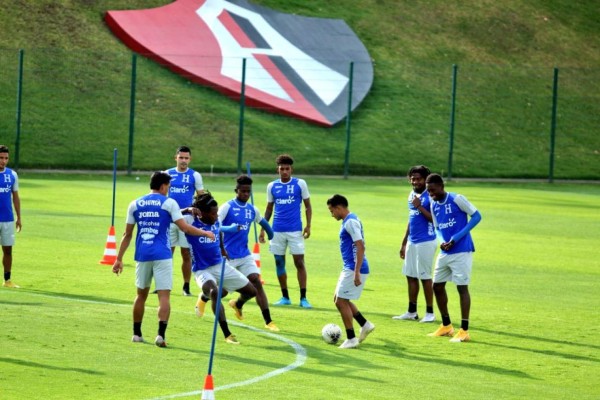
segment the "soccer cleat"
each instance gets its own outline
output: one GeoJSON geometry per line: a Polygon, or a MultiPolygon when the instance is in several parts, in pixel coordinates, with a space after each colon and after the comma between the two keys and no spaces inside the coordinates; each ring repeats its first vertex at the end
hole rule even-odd
{"type": "Polygon", "coordinates": [[[312,306],[305,297],[300,300],[300,307],[310,309],[312,308],[312,306]]]}
{"type": "Polygon", "coordinates": [[[426,313],[425,317],[420,320],[419,322],[422,323],[427,323],[434,322],[435,320],[435,314],[433,313],[426,313]]]}
{"type": "Polygon", "coordinates": [[[273,332],[279,332],[280,330],[274,323],[273,321],[272,321],[265,325],[265,328],[273,332]]]}
{"type": "Polygon", "coordinates": [[[445,326],[441,323],[440,325],[436,331],[432,333],[431,333],[427,335],[433,337],[452,336],[454,333],[454,329],[452,325],[452,324],[445,326]]]}
{"type": "Polygon", "coordinates": [[[355,337],[355,338],[350,339],[346,339],[339,347],[339,348],[344,349],[357,348],[359,345],[359,339],[355,337]]]}
{"type": "Polygon", "coordinates": [[[135,343],[143,343],[144,341],[143,337],[142,336],[134,335],[133,336],[131,341],[135,343]]]}
{"type": "Polygon", "coordinates": [[[167,347],[167,343],[166,342],[162,336],[158,335],[155,340],[155,345],[159,347],[165,348],[167,347]]]}
{"type": "Polygon", "coordinates": [[[232,334],[226,338],[225,339],[226,343],[230,344],[239,345],[240,343],[237,339],[235,335],[232,334]]]}
{"type": "Polygon", "coordinates": [[[375,329],[375,325],[368,321],[361,327],[359,337],[359,342],[363,342],[371,332],[375,329]]]}
{"type": "Polygon", "coordinates": [[[242,312],[242,310],[237,307],[235,299],[231,299],[228,304],[234,311],[235,315],[237,319],[242,320],[244,319],[242,312]]]}
{"type": "Polygon", "coordinates": [[[187,290],[183,290],[182,295],[185,296],[193,296],[193,295],[189,290],[185,291],[187,290]]]}
{"type": "Polygon", "coordinates": [[[403,314],[398,316],[393,316],[392,319],[397,320],[418,320],[419,318],[417,312],[407,312],[403,314]]]}
{"type": "Polygon", "coordinates": [[[276,306],[283,306],[290,305],[292,304],[290,299],[285,297],[282,297],[280,300],[273,304],[276,306]]]}
{"type": "Polygon", "coordinates": [[[17,285],[10,280],[7,280],[3,282],[3,287],[14,288],[19,288],[21,287],[17,285]]]}
{"type": "Polygon", "coordinates": [[[466,342],[470,341],[470,336],[467,330],[463,330],[462,327],[455,336],[451,339],[450,338],[450,342],[455,343],[462,342],[466,342]]]}

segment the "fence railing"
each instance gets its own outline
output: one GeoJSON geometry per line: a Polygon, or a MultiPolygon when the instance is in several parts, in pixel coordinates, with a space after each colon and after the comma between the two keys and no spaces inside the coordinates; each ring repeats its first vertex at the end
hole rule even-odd
{"type": "MultiPolygon", "coordinates": [[[[0,49],[0,141],[11,146],[12,165],[17,168],[111,169],[113,148],[127,149],[127,159],[118,161],[118,167],[127,171],[160,169],[170,165],[174,149],[181,144],[189,144],[195,152],[199,170],[221,172],[242,172],[245,160],[252,160],[253,172],[272,172],[275,155],[286,151],[300,159],[303,173],[351,175],[404,175],[410,165],[424,163],[449,177],[474,177],[568,179],[600,179],[600,69],[515,66],[505,65],[399,64],[389,65],[375,63],[375,79],[370,93],[360,106],[343,122],[332,128],[317,127],[290,117],[277,116],[246,107],[245,101],[230,101],[216,91],[193,84],[184,76],[177,76],[143,57],[127,53],[108,53],[39,49],[21,51],[0,49]]],[[[349,110],[352,84],[346,90],[349,110]]],[[[240,60],[240,68],[244,70],[246,63],[240,60]]],[[[362,78],[351,76],[350,83],[362,78]]]]}

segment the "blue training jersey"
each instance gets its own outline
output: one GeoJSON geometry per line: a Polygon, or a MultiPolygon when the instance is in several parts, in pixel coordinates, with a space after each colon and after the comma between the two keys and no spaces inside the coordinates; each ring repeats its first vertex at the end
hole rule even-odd
{"type": "Polygon", "coordinates": [[[253,205],[249,203],[243,203],[236,199],[233,199],[222,205],[219,209],[218,215],[220,223],[224,226],[228,226],[234,224],[240,226],[240,230],[233,232],[223,232],[223,244],[228,254],[231,259],[236,259],[245,257],[251,254],[248,248],[248,236],[253,222],[259,223],[262,218],[257,208],[253,205]]]}
{"type": "Polygon", "coordinates": [[[301,205],[304,200],[309,198],[310,196],[306,182],[302,179],[292,177],[289,182],[283,183],[279,179],[270,183],[267,187],[267,201],[274,204],[273,224],[272,227],[274,232],[291,232],[302,231],[301,205]]]}
{"type": "Polygon", "coordinates": [[[413,189],[408,197],[409,219],[409,233],[408,240],[412,243],[420,243],[430,241],[436,239],[433,223],[428,220],[412,203],[412,201],[416,196],[420,196],[421,203],[424,208],[430,209],[430,198],[428,192],[426,191],[419,195],[413,189]]]}
{"type": "MultiPolygon", "coordinates": [[[[445,198],[441,201],[431,201],[431,209],[434,225],[442,235],[444,242],[450,241],[452,237],[466,227],[469,220],[469,216],[473,215],[477,210],[464,196],[454,193],[447,193],[445,198]]],[[[470,232],[460,240],[454,244],[450,250],[441,250],[442,253],[453,254],[464,252],[475,252],[475,247],[470,232]]]]}
{"type": "Polygon", "coordinates": [[[13,192],[18,192],[18,177],[15,171],[7,167],[5,167],[4,171],[0,172],[0,222],[10,222],[14,221],[13,204],[13,192]]]}
{"type": "Polygon", "coordinates": [[[134,259],[139,262],[171,259],[172,255],[170,247],[169,232],[170,223],[183,218],[179,207],[175,201],[164,196],[158,193],[150,193],[131,202],[128,209],[127,224],[137,224],[137,230],[135,254],[134,259]]]}
{"type": "Polygon", "coordinates": [[[213,232],[215,236],[215,240],[205,237],[199,237],[186,234],[186,237],[190,246],[190,250],[192,261],[192,271],[204,270],[213,265],[221,264],[223,260],[220,247],[220,224],[218,221],[211,225],[207,224],[196,218],[190,215],[186,215],[184,220],[197,228],[213,232]]]}
{"type": "MultiPolygon", "coordinates": [[[[355,271],[356,255],[356,247],[355,242],[360,240],[365,241],[362,224],[358,217],[354,214],[350,212],[343,221],[340,232],[340,247],[343,263],[343,269],[355,271]]],[[[363,258],[363,262],[360,269],[361,274],[369,274],[369,265],[366,256],[366,245],[365,247],[365,254],[363,258]]]]}
{"type": "Polygon", "coordinates": [[[169,192],[168,196],[176,201],[181,209],[188,207],[192,205],[194,196],[197,190],[203,190],[203,182],[200,173],[190,168],[189,168],[184,172],[178,172],[176,166],[166,171],[171,177],[169,192]]]}

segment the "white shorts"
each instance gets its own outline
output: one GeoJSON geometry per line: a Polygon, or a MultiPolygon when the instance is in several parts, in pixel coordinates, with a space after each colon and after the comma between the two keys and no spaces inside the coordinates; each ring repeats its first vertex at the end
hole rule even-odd
{"type": "Polygon", "coordinates": [[[247,256],[242,258],[227,260],[226,264],[233,268],[237,270],[245,276],[247,277],[252,274],[261,274],[252,255],[247,256]]]}
{"type": "Polygon", "coordinates": [[[433,281],[434,283],[451,281],[458,285],[468,285],[470,281],[472,266],[472,252],[460,252],[462,253],[450,254],[440,253],[437,259],[435,268],[433,281]]]}
{"type": "MultiPolygon", "coordinates": [[[[223,287],[228,291],[235,291],[240,289],[247,285],[249,281],[242,273],[226,264],[225,263],[225,268],[223,282],[223,287]]],[[[221,263],[211,266],[204,270],[194,271],[194,275],[197,285],[201,290],[206,282],[211,281],[218,285],[221,273],[221,263]]]]}
{"type": "Polygon", "coordinates": [[[407,243],[405,258],[405,262],[402,271],[405,276],[415,278],[422,280],[428,280],[432,279],[432,273],[434,258],[437,247],[437,240],[430,240],[432,241],[423,242],[415,244],[410,242],[407,243]]]}
{"type": "Polygon", "coordinates": [[[272,254],[277,255],[285,255],[286,249],[289,245],[290,254],[295,255],[303,255],[305,251],[304,240],[303,235],[301,231],[296,231],[294,232],[274,232],[274,236],[270,243],[269,249],[272,254]]]}
{"type": "Polygon", "coordinates": [[[358,300],[361,295],[366,281],[369,275],[367,274],[360,274],[361,282],[360,286],[355,286],[354,281],[354,271],[346,269],[343,269],[339,277],[335,291],[335,297],[338,298],[350,300],[358,300]]]}
{"type": "Polygon", "coordinates": [[[180,230],[176,224],[172,223],[171,222],[169,231],[170,243],[170,247],[174,247],[189,248],[189,244],[186,237],[184,232],[180,230]]]}
{"type": "Polygon", "coordinates": [[[140,262],[136,262],[136,286],[141,289],[150,288],[152,279],[154,277],[156,290],[171,290],[173,281],[172,275],[173,273],[173,266],[172,259],[140,262]]]}
{"type": "Polygon", "coordinates": [[[13,246],[15,242],[15,221],[10,221],[8,222],[0,222],[0,246],[13,246]]]}

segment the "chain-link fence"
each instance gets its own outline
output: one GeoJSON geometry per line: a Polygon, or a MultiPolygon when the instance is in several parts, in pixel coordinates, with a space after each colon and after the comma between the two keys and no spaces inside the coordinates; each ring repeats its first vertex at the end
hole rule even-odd
{"type": "Polygon", "coordinates": [[[273,172],[275,155],[286,151],[296,157],[298,173],[342,174],[347,170],[350,175],[404,175],[410,165],[425,163],[433,170],[457,177],[536,178],[582,179],[600,179],[600,69],[558,68],[558,87],[554,87],[554,66],[537,67],[502,65],[457,65],[455,81],[451,64],[386,64],[374,62],[375,77],[370,93],[348,119],[331,128],[319,127],[297,119],[273,114],[268,110],[245,107],[236,99],[229,99],[211,88],[191,83],[190,77],[177,75],[153,61],[127,53],[110,53],[48,49],[0,50],[0,142],[11,146],[13,167],[16,158],[19,168],[111,169],[113,148],[119,148],[118,168],[122,170],[152,170],[171,166],[176,146],[187,144],[193,149],[193,167],[201,171],[236,172],[241,162],[251,161],[253,172],[273,172]],[[557,109],[554,148],[552,144],[552,105],[557,109]],[[553,99],[554,88],[559,96],[553,99]]]}

